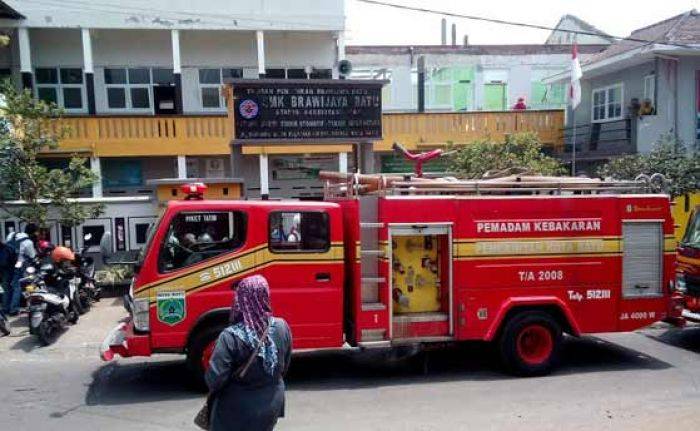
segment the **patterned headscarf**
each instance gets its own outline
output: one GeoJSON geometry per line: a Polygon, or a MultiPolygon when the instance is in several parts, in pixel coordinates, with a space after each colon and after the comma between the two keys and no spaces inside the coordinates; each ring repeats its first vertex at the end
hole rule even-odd
{"type": "MultiPolygon", "coordinates": [[[[256,347],[266,328],[271,335],[273,320],[269,294],[269,286],[266,279],[259,274],[242,279],[236,289],[231,311],[231,325],[230,329],[234,335],[252,348],[256,347]]],[[[277,363],[277,347],[270,337],[267,337],[258,354],[264,361],[265,370],[271,375],[277,363]]]]}

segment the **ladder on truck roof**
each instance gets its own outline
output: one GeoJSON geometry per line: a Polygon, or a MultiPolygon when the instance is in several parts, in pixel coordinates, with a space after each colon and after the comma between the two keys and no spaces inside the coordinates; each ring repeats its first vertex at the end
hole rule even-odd
{"type": "Polygon", "coordinates": [[[417,177],[412,175],[357,174],[321,171],[319,177],[325,181],[324,190],[326,198],[355,197],[366,195],[384,196],[389,195],[511,195],[546,194],[550,195],[573,194],[609,194],[632,193],[665,193],[667,182],[663,175],[657,173],[650,176],[640,175],[633,181],[614,180],[577,177],[555,177],[524,175],[513,175],[489,179],[465,180],[452,177],[430,178],[417,177]]]}

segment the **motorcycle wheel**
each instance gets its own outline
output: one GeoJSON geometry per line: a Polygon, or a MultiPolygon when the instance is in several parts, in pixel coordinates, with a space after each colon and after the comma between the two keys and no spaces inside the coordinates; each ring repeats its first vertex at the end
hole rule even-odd
{"type": "Polygon", "coordinates": [[[80,314],[83,314],[90,310],[92,301],[91,300],[90,293],[86,292],[83,293],[85,294],[79,296],[80,305],[82,309],[82,313],[80,314]]]}
{"type": "MultiPolygon", "coordinates": [[[[71,299],[70,311],[77,311],[77,314],[81,315],[85,313],[87,311],[83,306],[83,302],[81,297],[77,290],[76,290],[73,296],[71,299]]],[[[74,323],[71,318],[69,317],[69,322],[74,323]]]]}
{"type": "Polygon", "coordinates": [[[51,344],[55,339],[56,332],[56,328],[50,323],[45,320],[40,323],[37,331],[37,335],[40,341],[43,346],[47,346],[51,344]]]}
{"type": "Polygon", "coordinates": [[[84,313],[80,305],[80,299],[76,293],[73,299],[71,302],[70,307],[68,312],[67,321],[72,324],[76,324],[78,322],[80,314],[84,313]]]}
{"type": "Polygon", "coordinates": [[[4,316],[0,316],[0,333],[1,333],[6,336],[11,334],[10,333],[10,328],[8,322],[4,316]]]}

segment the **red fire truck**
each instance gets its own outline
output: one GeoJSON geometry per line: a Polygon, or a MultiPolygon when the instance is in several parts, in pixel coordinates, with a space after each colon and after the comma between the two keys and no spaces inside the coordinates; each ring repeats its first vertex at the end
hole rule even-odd
{"type": "Polygon", "coordinates": [[[677,250],[676,287],[677,291],[683,295],[684,308],[683,315],[686,319],[698,322],[700,322],[700,207],[696,207],[691,214],[683,237],[677,250]]]}
{"type": "Polygon", "coordinates": [[[294,349],[365,348],[481,340],[497,342],[506,367],[518,375],[539,375],[549,372],[556,362],[564,333],[576,336],[589,333],[636,330],[657,321],[680,317],[681,307],[672,300],[675,248],[668,196],[640,191],[640,184],[575,178],[515,177],[475,181],[395,176],[321,173],[326,180],[326,199],[322,202],[280,201],[213,201],[193,199],[170,202],[154,228],[140,256],[127,301],[130,316],[107,336],[101,351],[102,358],[148,356],[157,353],[185,353],[194,371],[201,376],[218,334],[227,325],[235,281],[252,274],[263,274],[269,281],[274,312],[289,321],[294,337],[294,349]]]}

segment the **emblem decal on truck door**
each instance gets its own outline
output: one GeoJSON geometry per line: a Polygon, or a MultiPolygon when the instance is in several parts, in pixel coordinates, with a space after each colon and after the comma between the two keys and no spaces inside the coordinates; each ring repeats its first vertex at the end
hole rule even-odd
{"type": "Polygon", "coordinates": [[[184,320],[186,315],[185,292],[159,292],[157,295],[157,317],[159,321],[168,325],[172,326],[184,320]]]}

